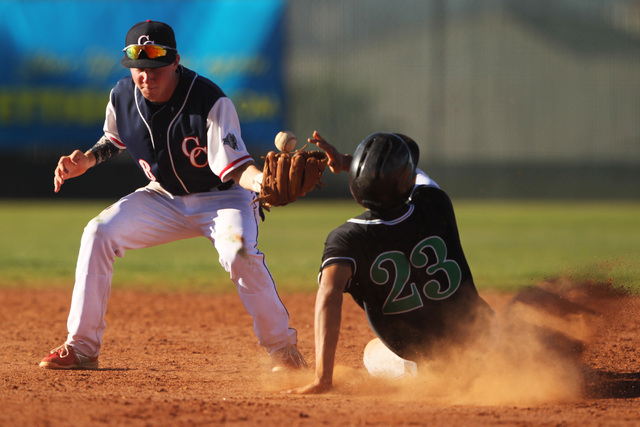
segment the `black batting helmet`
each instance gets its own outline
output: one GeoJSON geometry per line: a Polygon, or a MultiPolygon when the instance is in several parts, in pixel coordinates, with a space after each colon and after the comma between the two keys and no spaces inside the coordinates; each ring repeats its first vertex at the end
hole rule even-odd
{"type": "Polygon", "coordinates": [[[393,133],[403,139],[406,144],[408,145],[413,161],[415,167],[418,167],[420,153],[418,144],[411,138],[405,135],[400,133],[395,132],[393,133]]]}
{"type": "Polygon", "coordinates": [[[412,151],[402,137],[397,134],[389,133],[374,133],[362,141],[355,151],[351,165],[349,183],[351,192],[356,201],[363,206],[374,211],[388,211],[399,207],[407,201],[413,188],[415,175],[416,164],[412,151]]]}

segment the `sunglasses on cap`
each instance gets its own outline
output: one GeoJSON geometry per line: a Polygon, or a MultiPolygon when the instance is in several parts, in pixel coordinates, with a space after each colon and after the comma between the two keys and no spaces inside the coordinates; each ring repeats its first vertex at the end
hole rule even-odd
{"type": "Polygon", "coordinates": [[[153,59],[166,56],[171,51],[176,51],[177,49],[165,46],[152,44],[142,45],[136,45],[130,45],[124,48],[123,51],[129,59],[135,60],[139,58],[141,52],[144,51],[149,59],[153,59]]]}

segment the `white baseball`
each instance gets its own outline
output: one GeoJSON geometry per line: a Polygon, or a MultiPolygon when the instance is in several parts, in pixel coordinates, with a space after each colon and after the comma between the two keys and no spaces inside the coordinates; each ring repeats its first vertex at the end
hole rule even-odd
{"type": "Polygon", "coordinates": [[[290,131],[280,131],[276,136],[274,141],[275,145],[280,151],[284,152],[288,152],[292,151],[295,147],[297,143],[297,138],[295,134],[290,131]]]}

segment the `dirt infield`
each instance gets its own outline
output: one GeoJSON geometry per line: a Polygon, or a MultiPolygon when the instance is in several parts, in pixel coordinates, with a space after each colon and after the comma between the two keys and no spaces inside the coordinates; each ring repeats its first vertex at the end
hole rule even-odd
{"type": "MultiPolygon", "coordinates": [[[[638,425],[640,418],[640,298],[616,294],[606,286],[571,286],[556,280],[516,295],[482,294],[497,311],[502,331],[495,351],[457,357],[453,355],[420,371],[419,377],[394,381],[369,378],[362,364],[363,348],[373,336],[360,309],[346,296],[334,389],[325,395],[293,396],[280,392],[311,380],[312,371],[293,374],[270,374],[267,354],[257,346],[251,320],[236,295],[150,294],[115,289],[111,297],[99,370],[62,372],[41,369],[36,365],[47,352],[63,342],[71,291],[37,290],[1,290],[0,426],[97,425],[151,426],[156,425],[409,425],[574,425],[579,426],[638,425]]],[[[301,350],[313,367],[313,308],[315,295],[280,295],[291,313],[292,326],[298,329],[301,350]]]]}

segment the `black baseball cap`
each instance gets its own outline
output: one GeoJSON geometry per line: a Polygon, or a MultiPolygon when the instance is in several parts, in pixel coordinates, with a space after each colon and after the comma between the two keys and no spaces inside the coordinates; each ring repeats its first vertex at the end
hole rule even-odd
{"type": "Polygon", "coordinates": [[[156,21],[147,20],[136,24],[128,31],[125,40],[125,50],[133,46],[142,46],[153,45],[166,48],[164,53],[160,53],[161,56],[157,56],[152,58],[143,50],[138,50],[134,56],[135,60],[126,53],[121,60],[121,65],[127,68],[160,68],[171,64],[175,61],[177,54],[177,48],[174,31],[168,24],[156,21]]]}

